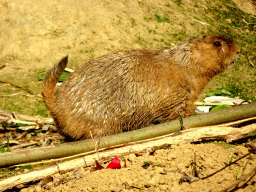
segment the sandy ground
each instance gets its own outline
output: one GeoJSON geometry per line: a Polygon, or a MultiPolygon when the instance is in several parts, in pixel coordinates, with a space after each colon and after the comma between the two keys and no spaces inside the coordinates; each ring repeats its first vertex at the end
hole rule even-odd
{"type": "MultiPolygon", "coordinates": [[[[119,50],[136,49],[155,49],[167,46],[171,46],[191,37],[215,32],[216,26],[206,24],[214,19],[207,11],[209,6],[214,6],[218,9],[224,9],[221,2],[202,0],[195,3],[191,0],[177,1],[133,0],[129,1],[123,0],[114,1],[106,0],[54,0],[35,1],[31,0],[24,1],[20,0],[0,0],[0,9],[1,34],[0,43],[0,62],[9,65],[0,71],[1,78],[16,81],[24,81],[38,93],[40,93],[41,83],[37,79],[38,73],[44,71],[66,54],[70,56],[70,66],[77,68],[83,63],[95,57],[119,50]],[[155,22],[155,13],[163,17],[168,16],[169,22],[155,22]]],[[[152,154],[146,153],[139,155],[131,154],[120,158],[123,166],[125,158],[128,167],[117,170],[104,169],[92,172],[87,168],[81,168],[78,176],[73,171],[62,175],[54,175],[55,181],[61,184],[53,188],[51,181],[44,189],[38,186],[22,189],[22,192],[33,191],[145,191],[221,191],[230,185],[243,175],[248,173],[256,166],[255,155],[244,159],[215,175],[209,178],[191,183],[184,182],[179,185],[179,181],[183,174],[192,174],[192,169],[190,165],[196,153],[196,162],[200,171],[200,178],[212,173],[223,167],[225,162],[229,162],[233,155],[233,161],[248,152],[244,146],[234,146],[228,149],[212,144],[187,144],[159,150],[152,154]],[[146,170],[142,166],[144,161],[153,163],[146,170]]],[[[256,15],[255,6],[249,1],[234,0],[237,6],[246,13],[256,15]]],[[[256,181],[255,177],[246,184],[235,191],[246,192],[256,191],[256,181]]],[[[32,108],[39,101],[31,99],[32,108]]],[[[8,103],[8,98],[3,101],[8,103]]]]}
{"type": "MultiPolygon", "coordinates": [[[[221,191],[225,189],[244,175],[248,174],[256,165],[255,155],[243,159],[212,176],[204,179],[190,183],[186,182],[179,182],[186,175],[193,176],[193,162],[196,162],[196,169],[200,178],[203,178],[223,168],[230,160],[234,161],[248,153],[247,147],[239,146],[234,146],[227,149],[217,145],[217,141],[216,144],[184,144],[179,146],[173,145],[167,149],[160,149],[151,154],[146,152],[138,154],[132,153],[126,156],[120,156],[121,165],[124,166],[124,159],[128,168],[114,169],[104,169],[91,172],[91,168],[79,168],[74,171],[63,174],[59,174],[53,175],[54,181],[42,186],[38,185],[22,189],[22,192],[35,191],[100,191],[175,191],[185,191],[189,192],[194,191],[210,191],[214,192],[221,191]],[[151,165],[147,168],[143,167],[145,161],[151,165]]],[[[245,185],[242,184],[235,190],[241,192],[252,192],[256,190],[256,177],[248,181],[245,185]]]]}

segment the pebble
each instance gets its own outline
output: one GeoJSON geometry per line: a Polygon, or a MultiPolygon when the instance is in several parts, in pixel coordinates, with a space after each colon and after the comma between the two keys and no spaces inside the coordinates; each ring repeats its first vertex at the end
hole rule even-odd
{"type": "Polygon", "coordinates": [[[134,154],[129,154],[128,156],[128,160],[132,162],[134,162],[136,159],[136,155],[134,154]]]}

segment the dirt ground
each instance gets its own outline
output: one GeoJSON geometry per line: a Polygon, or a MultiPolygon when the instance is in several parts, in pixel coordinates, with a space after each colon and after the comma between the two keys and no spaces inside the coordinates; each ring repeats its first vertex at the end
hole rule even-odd
{"type": "MultiPolygon", "coordinates": [[[[253,30],[250,25],[241,27],[239,16],[218,16],[217,11],[227,11],[227,6],[236,7],[247,17],[252,19],[256,17],[255,2],[250,0],[216,1],[201,0],[196,2],[189,0],[163,0],[159,1],[151,0],[133,0],[129,1],[123,0],[114,1],[106,0],[60,0],[28,1],[18,0],[14,1],[8,0],[0,0],[0,17],[1,26],[0,41],[0,66],[7,65],[0,72],[0,78],[32,89],[36,95],[40,94],[42,81],[38,81],[38,76],[43,73],[62,57],[69,53],[70,61],[69,65],[75,69],[87,61],[98,56],[119,50],[142,49],[155,49],[174,45],[191,37],[213,33],[222,33],[227,32],[229,36],[236,37],[238,43],[244,52],[249,52],[255,58],[255,26],[253,30]],[[219,22],[223,20],[225,24],[219,22]]],[[[22,189],[21,192],[44,191],[144,191],[187,191],[191,192],[200,191],[221,191],[251,171],[256,165],[256,156],[252,155],[239,161],[235,164],[206,179],[190,183],[186,182],[179,183],[183,174],[193,175],[191,164],[196,154],[197,169],[199,170],[199,178],[203,178],[225,166],[230,160],[234,161],[248,152],[244,145],[231,146],[226,149],[216,143],[173,145],[168,149],[161,149],[152,154],[146,153],[139,155],[132,154],[120,157],[122,167],[126,159],[127,167],[115,170],[107,169],[90,172],[90,167],[62,174],[53,175],[55,183],[62,183],[54,188],[52,181],[43,187],[37,186],[22,189]],[[151,165],[146,169],[142,167],[145,161],[151,165]]],[[[21,112],[25,114],[49,116],[49,114],[40,98],[31,96],[6,84],[0,84],[0,108],[21,112]],[[4,93],[9,97],[1,97],[4,93]]],[[[245,91],[250,99],[255,99],[256,82],[255,78],[256,72],[247,63],[246,56],[241,56],[240,67],[236,66],[223,75],[216,77],[214,81],[209,84],[208,90],[225,85],[229,88],[237,86],[241,92],[245,91]]],[[[256,191],[256,179],[255,177],[242,186],[238,187],[235,191],[242,192],[256,191]]]]}
{"type": "MultiPolygon", "coordinates": [[[[132,153],[126,156],[119,157],[121,162],[122,167],[125,159],[127,168],[115,169],[104,169],[90,172],[91,168],[79,168],[74,171],[63,174],[59,174],[53,175],[54,182],[50,182],[43,186],[38,185],[22,189],[21,192],[38,191],[106,191],[185,191],[189,192],[200,191],[210,191],[215,192],[224,190],[243,176],[247,174],[255,168],[256,162],[255,155],[245,158],[210,177],[189,183],[185,179],[181,182],[185,175],[193,176],[193,162],[196,162],[196,168],[199,178],[203,178],[221,169],[230,161],[234,161],[248,153],[248,149],[243,146],[230,146],[226,149],[216,143],[196,144],[171,145],[169,149],[160,149],[151,154],[146,152],[138,154],[132,153]],[[150,163],[149,167],[142,167],[146,162],[150,163]]],[[[254,177],[244,185],[242,184],[234,191],[245,192],[252,192],[256,190],[256,178],[254,177]]],[[[232,186],[228,191],[230,191],[232,186]]]]}

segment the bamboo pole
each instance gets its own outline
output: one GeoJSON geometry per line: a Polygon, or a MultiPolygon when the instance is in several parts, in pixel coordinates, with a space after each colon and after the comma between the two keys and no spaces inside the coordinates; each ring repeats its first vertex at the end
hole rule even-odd
{"type": "MultiPolygon", "coordinates": [[[[81,153],[94,150],[94,146],[91,140],[83,140],[69,143],[61,144],[51,147],[43,148],[39,148],[27,150],[23,150],[18,152],[12,153],[5,153],[0,155],[0,166],[7,166],[16,164],[25,163],[48,159],[64,157],[81,153]]],[[[193,116],[188,117],[183,119],[184,124],[183,124],[185,128],[199,127],[219,124],[251,117],[256,116],[256,103],[244,105],[221,110],[199,115],[193,116]]],[[[147,139],[171,133],[179,131],[181,126],[179,120],[175,120],[173,121],[157,125],[149,126],[149,127],[127,132],[121,133],[120,134],[107,136],[100,138],[100,142],[98,148],[103,148],[116,145],[147,139]]]]}

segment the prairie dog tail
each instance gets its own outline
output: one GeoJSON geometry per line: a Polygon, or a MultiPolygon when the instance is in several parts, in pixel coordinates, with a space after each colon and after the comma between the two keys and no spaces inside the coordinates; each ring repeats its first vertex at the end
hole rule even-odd
{"type": "Polygon", "coordinates": [[[54,66],[54,67],[47,71],[46,75],[43,81],[43,86],[42,93],[43,99],[47,108],[52,112],[52,115],[54,115],[55,108],[56,104],[56,101],[54,93],[54,89],[57,83],[59,78],[64,70],[68,62],[68,54],[66,57],[62,58],[60,62],[54,66]]]}

